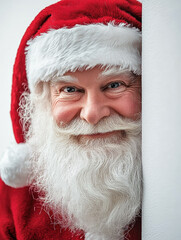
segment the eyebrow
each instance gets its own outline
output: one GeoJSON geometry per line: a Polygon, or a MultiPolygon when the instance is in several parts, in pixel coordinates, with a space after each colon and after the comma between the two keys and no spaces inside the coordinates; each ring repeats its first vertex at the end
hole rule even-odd
{"type": "Polygon", "coordinates": [[[68,75],[64,76],[60,76],[52,79],[51,82],[52,85],[57,83],[58,82],[67,83],[71,82],[72,83],[77,83],[78,81],[79,80],[75,77],[69,76],[71,75],[68,75]]]}
{"type": "Polygon", "coordinates": [[[127,70],[115,70],[113,71],[112,69],[108,69],[104,71],[99,74],[98,78],[101,79],[106,79],[104,78],[108,79],[112,77],[121,76],[119,77],[123,76],[121,77],[127,76],[132,80],[136,79],[137,75],[136,75],[132,72],[126,69],[127,70]]]}

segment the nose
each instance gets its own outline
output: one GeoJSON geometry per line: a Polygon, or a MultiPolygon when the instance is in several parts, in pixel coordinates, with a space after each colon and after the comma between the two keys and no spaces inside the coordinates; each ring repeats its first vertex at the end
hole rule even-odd
{"type": "Polygon", "coordinates": [[[80,114],[80,118],[86,121],[90,124],[94,125],[98,123],[102,118],[107,117],[110,115],[110,108],[105,99],[98,95],[94,93],[88,95],[83,104],[80,114]]]}

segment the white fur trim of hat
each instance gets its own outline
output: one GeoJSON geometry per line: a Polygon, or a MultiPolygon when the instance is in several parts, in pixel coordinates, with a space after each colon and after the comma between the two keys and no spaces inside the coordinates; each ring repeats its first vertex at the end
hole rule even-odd
{"type": "Polygon", "coordinates": [[[28,41],[26,49],[26,68],[29,86],[30,90],[32,91],[38,82],[43,81],[48,82],[54,77],[60,76],[69,71],[74,71],[86,67],[86,69],[92,68],[97,65],[108,66],[116,65],[123,69],[127,69],[139,75],[141,74],[141,31],[138,29],[122,23],[118,25],[111,23],[107,25],[102,24],[81,25],[77,25],[70,29],[64,28],[56,29],[52,29],[28,41]]]}

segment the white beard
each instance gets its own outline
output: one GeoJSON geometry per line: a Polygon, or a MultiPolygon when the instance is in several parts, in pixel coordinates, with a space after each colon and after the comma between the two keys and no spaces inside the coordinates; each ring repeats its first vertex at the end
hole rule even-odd
{"type": "Polygon", "coordinates": [[[52,119],[50,111],[44,110],[40,107],[36,106],[32,123],[31,135],[29,142],[34,150],[32,157],[33,167],[34,171],[32,177],[34,181],[34,187],[44,193],[42,200],[46,209],[52,210],[55,216],[56,222],[62,226],[71,228],[72,230],[79,229],[89,232],[88,236],[93,234],[94,237],[89,239],[108,239],[110,240],[123,239],[125,229],[134,219],[139,212],[141,200],[141,123],[123,119],[117,115],[102,120],[97,126],[93,127],[82,120],[77,119],[67,126],[58,127],[52,119]],[[119,135],[104,138],[94,139],[89,141],[85,138],[75,136],[81,134],[88,134],[100,132],[107,132],[113,130],[122,130],[119,135]],[[102,236],[96,238],[95,235],[102,236]]]}

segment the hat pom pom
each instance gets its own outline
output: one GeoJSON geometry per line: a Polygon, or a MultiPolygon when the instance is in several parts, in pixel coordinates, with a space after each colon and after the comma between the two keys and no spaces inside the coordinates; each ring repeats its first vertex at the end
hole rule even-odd
{"type": "Polygon", "coordinates": [[[21,144],[14,144],[7,148],[1,160],[0,161],[0,176],[3,181],[9,186],[16,188],[24,187],[28,185],[29,185],[29,175],[31,171],[31,166],[29,158],[30,156],[30,147],[28,144],[24,143],[19,143],[21,144]]]}

